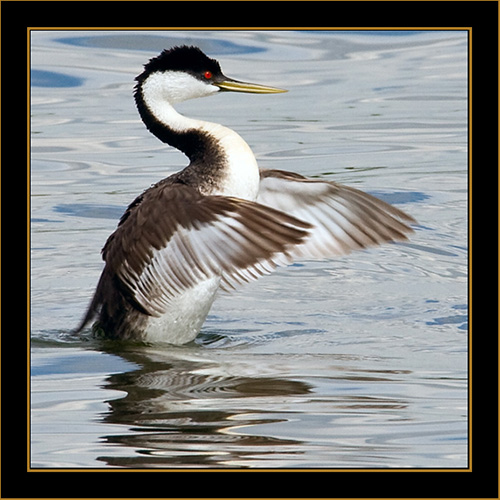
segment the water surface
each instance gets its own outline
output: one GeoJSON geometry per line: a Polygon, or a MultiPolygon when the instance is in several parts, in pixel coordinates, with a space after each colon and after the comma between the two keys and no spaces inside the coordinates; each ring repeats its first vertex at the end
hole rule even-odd
{"type": "Polygon", "coordinates": [[[32,468],[463,468],[468,466],[467,143],[467,32],[204,32],[33,31],[31,35],[31,462],[32,468]],[[85,334],[74,339],[69,332],[81,319],[103,266],[99,252],[127,204],[150,185],[187,164],[182,154],[161,144],[142,126],[132,99],[133,80],[147,60],[166,47],[183,43],[195,44],[220,61],[227,76],[290,89],[288,94],[261,96],[227,94],[181,104],[181,113],[233,127],[250,143],[262,168],[282,168],[351,185],[372,193],[407,211],[420,222],[410,241],[354,254],[341,259],[297,263],[229,295],[220,294],[198,339],[187,346],[163,348],[105,342],[85,334]]]}

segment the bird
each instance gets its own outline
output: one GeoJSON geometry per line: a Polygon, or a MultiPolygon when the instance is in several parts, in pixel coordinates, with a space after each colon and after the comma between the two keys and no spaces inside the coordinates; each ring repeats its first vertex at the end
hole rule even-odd
{"type": "Polygon", "coordinates": [[[135,78],[134,97],[138,112],[147,129],[162,142],[183,152],[190,161],[186,167],[152,185],[130,203],[102,250],[104,267],[88,309],[75,332],[79,332],[94,319],[93,332],[107,338],[155,344],[160,343],[179,345],[193,341],[200,331],[219,290],[229,291],[300,259],[318,259],[331,258],[369,247],[409,239],[415,219],[401,210],[371,195],[349,186],[279,169],[260,169],[251,148],[238,133],[222,125],[184,116],[174,109],[175,104],[186,100],[228,92],[271,94],[287,92],[283,89],[235,80],[225,76],[218,61],[209,57],[198,47],[183,45],[166,49],[146,63],[142,72],[135,78]]]}

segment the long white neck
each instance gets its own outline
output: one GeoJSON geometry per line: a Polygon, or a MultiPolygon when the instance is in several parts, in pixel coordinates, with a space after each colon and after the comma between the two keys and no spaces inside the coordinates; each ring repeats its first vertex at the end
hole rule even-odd
{"type": "Polygon", "coordinates": [[[178,86],[171,84],[166,86],[164,77],[153,78],[152,74],[136,92],[136,102],[142,118],[149,130],[161,140],[182,151],[190,158],[191,162],[187,169],[196,170],[196,175],[201,181],[198,187],[204,194],[232,196],[252,200],[256,200],[259,183],[259,172],[257,162],[248,144],[233,130],[218,124],[189,118],[182,115],[175,110],[171,104],[189,98],[207,95],[206,86],[193,89],[187,97],[181,82],[178,86]],[[184,91],[182,95],[177,89],[181,87],[184,91]]]}

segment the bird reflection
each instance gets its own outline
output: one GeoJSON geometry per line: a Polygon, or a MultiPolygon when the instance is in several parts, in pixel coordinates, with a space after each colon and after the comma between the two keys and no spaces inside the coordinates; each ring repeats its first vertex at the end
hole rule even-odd
{"type": "Polygon", "coordinates": [[[286,403],[290,398],[310,394],[311,386],[305,382],[277,377],[255,376],[236,376],[225,372],[223,365],[215,363],[211,366],[205,360],[189,359],[193,352],[188,348],[179,348],[174,354],[142,347],[124,346],[118,353],[114,344],[113,352],[136,364],[139,368],[130,372],[114,374],[109,377],[107,388],[125,393],[124,397],[108,401],[110,411],[104,417],[104,422],[128,426],[123,434],[103,436],[105,442],[131,448],[131,456],[121,453],[98,458],[107,465],[135,468],[176,467],[230,467],[252,455],[263,455],[276,453],[278,446],[281,453],[290,454],[300,453],[297,449],[301,442],[297,440],[258,435],[243,435],[237,432],[237,427],[276,423],[287,420],[286,416],[279,418],[275,411],[257,410],[266,406],[265,401],[286,403]]]}
{"type": "Polygon", "coordinates": [[[105,341],[102,350],[133,363],[137,367],[131,371],[109,375],[105,388],[121,392],[121,396],[108,401],[109,411],[103,415],[103,422],[115,425],[101,440],[110,445],[108,454],[103,454],[97,459],[109,466],[141,469],[146,468],[185,468],[241,469],[248,467],[302,467],[314,457],[322,463],[359,466],[368,463],[377,463],[388,453],[405,453],[406,445],[388,438],[387,425],[394,426],[398,422],[406,425],[414,419],[408,399],[397,395],[411,371],[366,367],[366,359],[348,355],[291,355],[272,356],[234,349],[202,349],[195,345],[164,349],[105,341]]]}

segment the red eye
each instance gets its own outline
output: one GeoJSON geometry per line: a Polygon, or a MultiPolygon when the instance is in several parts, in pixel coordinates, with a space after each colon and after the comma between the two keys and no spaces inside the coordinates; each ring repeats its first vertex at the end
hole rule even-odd
{"type": "Polygon", "coordinates": [[[207,70],[204,74],[204,76],[207,80],[212,78],[213,74],[212,76],[212,72],[208,71],[207,70]]]}

